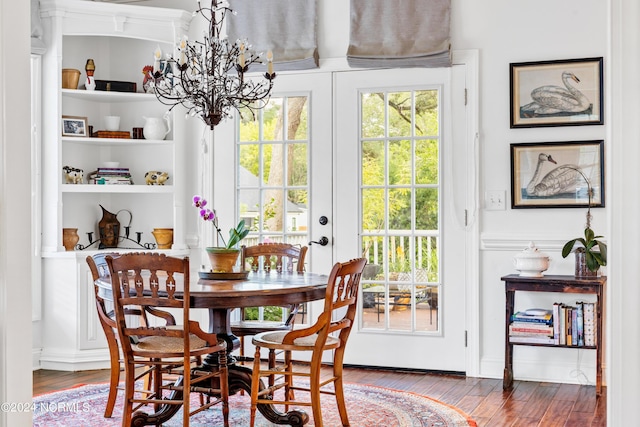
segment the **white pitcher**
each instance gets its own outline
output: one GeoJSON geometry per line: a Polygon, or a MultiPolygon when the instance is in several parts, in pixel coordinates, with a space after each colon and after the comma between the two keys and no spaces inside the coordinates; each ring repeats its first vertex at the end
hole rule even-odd
{"type": "Polygon", "coordinates": [[[167,113],[162,118],[158,117],[143,117],[145,120],[145,124],[143,130],[144,138],[151,140],[163,140],[166,136],[171,130],[171,126],[169,116],[167,113]]]}

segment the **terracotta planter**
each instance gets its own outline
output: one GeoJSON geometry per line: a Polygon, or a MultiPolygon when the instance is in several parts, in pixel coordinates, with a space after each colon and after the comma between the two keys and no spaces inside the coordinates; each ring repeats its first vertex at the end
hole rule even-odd
{"type": "Polygon", "coordinates": [[[589,270],[586,264],[586,256],[584,252],[574,252],[575,256],[575,277],[595,277],[599,276],[599,269],[595,271],[589,270]]]}
{"type": "Polygon", "coordinates": [[[173,242],[173,228],[155,228],[152,232],[157,244],[157,249],[171,249],[173,242]]]}
{"type": "Polygon", "coordinates": [[[233,272],[233,269],[237,261],[240,251],[237,249],[229,249],[217,247],[207,247],[206,249],[210,262],[212,272],[233,272]]]}

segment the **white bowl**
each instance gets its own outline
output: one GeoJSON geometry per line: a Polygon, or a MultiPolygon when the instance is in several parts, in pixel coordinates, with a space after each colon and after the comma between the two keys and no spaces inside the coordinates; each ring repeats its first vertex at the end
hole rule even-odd
{"type": "Polygon", "coordinates": [[[110,161],[106,161],[108,162],[103,162],[102,165],[105,168],[118,168],[120,164],[120,162],[110,161]]]}

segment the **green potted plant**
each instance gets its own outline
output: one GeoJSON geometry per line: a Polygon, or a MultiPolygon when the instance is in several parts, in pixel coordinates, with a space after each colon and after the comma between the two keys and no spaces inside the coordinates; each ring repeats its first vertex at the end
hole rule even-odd
{"type": "Polygon", "coordinates": [[[595,275],[601,266],[606,266],[607,262],[607,245],[599,239],[603,237],[595,234],[588,224],[584,231],[584,237],[575,238],[569,241],[563,246],[562,253],[564,259],[573,251],[576,256],[576,276],[595,275]],[[583,260],[586,269],[593,274],[590,274],[581,267],[583,260]],[[582,244],[574,250],[573,249],[576,243],[582,244]]]}
{"type": "Polygon", "coordinates": [[[224,273],[232,272],[235,264],[239,255],[239,250],[237,246],[248,234],[250,230],[246,226],[244,219],[239,222],[237,226],[229,230],[229,237],[226,242],[218,225],[218,218],[214,210],[205,208],[207,201],[203,198],[199,196],[193,196],[193,205],[198,208],[200,217],[205,221],[211,221],[216,231],[216,239],[218,243],[222,241],[222,246],[208,247],[206,249],[211,265],[211,272],[224,273]]]}
{"type": "Polygon", "coordinates": [[[588,210],[586,216],[586,223],[584,233],[584,237],[580,237],[567,241],[562,249],[562,255],[564,259],[573,251],[576,257],[575,272],[575,276],[596,276],[601,266],[606,266],[607,262],[607,245],[599,239],[604,236],[596,235],[591,228],[591,222],[592,216],[590,211],[593,191],[589,181],[579,168],[572,167],[567,167],[574,170],[582,176],[587,184],[588,198],[588,210]],[[574,246],[578,243],[581,245],[574,249],[574,246]]]}

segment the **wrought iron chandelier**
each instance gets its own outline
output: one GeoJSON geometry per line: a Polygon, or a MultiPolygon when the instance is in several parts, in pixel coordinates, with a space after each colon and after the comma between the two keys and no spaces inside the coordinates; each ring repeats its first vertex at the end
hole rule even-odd
{"type": "Polygon", "coordinates": [[[212,0],[210,7],[202,6],[198,0],[198,9],[194,12],[194,16],[200,15],[210,23],[202,41],[189,42],[185,36],[177,48],[177,58],[169,56],[164,71],[154,68],[152,81],[157,99],[165,105],[171,105],[170,111],[178,104],[187,108],[189,116],[198,116],[212,129],[224,119],[230,116],[232,107],[238,111],[246,107],[251,113],[264,107],[269,100],[275,76],[273,69],[273,56],[270,50],[267,54],[267,71],[261,80],[245,79],[245,75],[253,63],[261,63],[261,55],[250,51],[250,46],[246,40],[238,40],[233,43],[220,36],[227,13],[233,12],[224,1],[212,0]]]}

